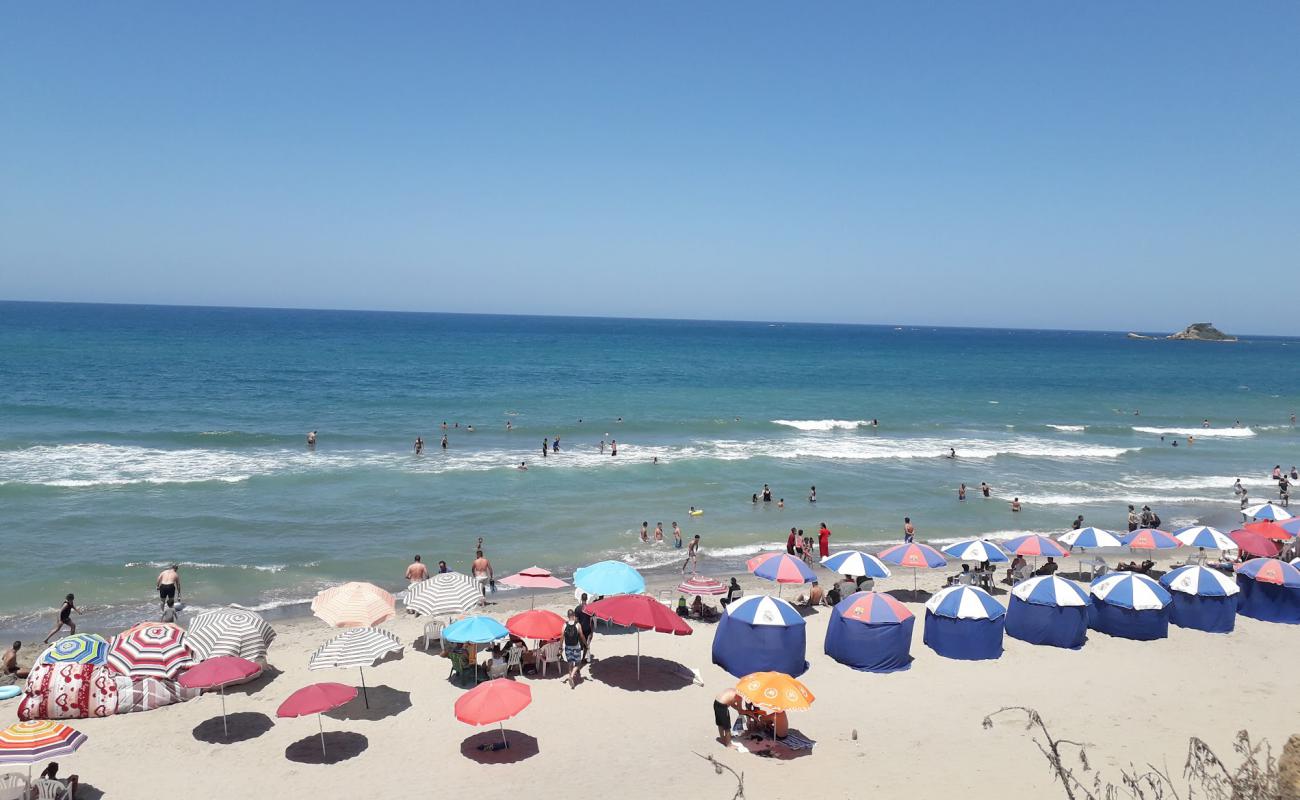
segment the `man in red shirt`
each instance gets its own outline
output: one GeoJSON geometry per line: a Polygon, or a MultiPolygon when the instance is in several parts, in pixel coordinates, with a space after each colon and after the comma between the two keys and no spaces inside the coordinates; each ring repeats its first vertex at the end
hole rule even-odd
{"type": "Polygon", "coordinates": [[[794,555],[796,550],[796,528],[791,527],[787,542],[787,553],[790,555],[794,555]]]}
{"type": "Polygon", "coordinates": [[[821,558],[825,558],[829,556],[829,541],[831,532],[823,521],[819,531],[819,550],[821,558]]]}

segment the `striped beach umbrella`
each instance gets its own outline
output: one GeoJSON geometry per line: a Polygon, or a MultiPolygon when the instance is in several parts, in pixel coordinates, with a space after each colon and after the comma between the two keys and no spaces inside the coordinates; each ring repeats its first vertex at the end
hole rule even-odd
{"type": "Polygon", "coordinates": [[[694,575],[676,586],[676,591],[686,595],[705,596],[720,596],[727,593],[727,586],[712,578],[694,575]]]}
{"type": "Polygon", "coordinates": [[[624,562],[608,560],[577,569],[574,574],[574,584],[583,592],[593,596],[608,596],[622,594],[637,594],[645,591],[645,581],[639,572],[624,562]]]}
{"type": "Polygon", "coordinates": [[[481,604],[484,597],[476,581],[468,576],[454,571],[435,575],[411,585],[403,594],[403,603],[407,609],[426,616],[452,616],[465,613],[481,604]]]}
{"type": "Polygon", "coordinates": [[[784,673],[770,672],[759,672],[742,677],[735,688],[744,699],[755,705],[773,712],[782,711],[805,710],[811,706],[815,699],[814,695],[798,680],[784,673]]]}
{"type": "Polygon", "coordinates": [[[1237,544],[1224,533],[1215,528],[1207,526],[1190,526],[1174,532],[1173,536],[1185,546],[1212,549],[1224,550],[1237,549],[1237,544]]]}
{"type": "Polygon", "coordinates": [[[1106,547],[1120,547],[1124,544],[1115,534],[1103,529],[1092,527],[1086,527],[1069,531],[1057,538],[1059,542],[1069,547],[1077,547],[1081,549],[1090,549],[1106,547]]]}
{"type": "Polygon", "coordinates": [[[835,608],[843,618],[869,624],[888,624],[901,622],[914,616],[903,604],[888,594],[871,591],[869,592],[858,592],[843,600],[835,608]]]}
{"type": "Polygon", "coordinates": [[[174,624],[145,622],[137,625],[117,635],[109,646],[105,663],[119,673],[134,678],[154,677],[171,680],[195,663],[193,653],[185,640],[185,630],[174,624]]]}
{"type": "Polygon", "coordinates": [[[1243,530],[1257,534],[1273,541],[1286,541],[1296,537],[1293,533],[1285,527],[1273,521],[1266,521],[1251,522],[1243,526],[1243,530]]]}
{"type": "Polygon", "coordinates": [[[945,566],[947,561],[943,554],[928,545],[913,542],[892,546],[878,553],[880,560],[895,565],[913,568],[914,580],[914,593],[917,589],[917,568],[939,568],[945,566]]]}
{"type": "Polygon", "coordinates": [[[1182,542],[1169,533],[1158,529],[1147,529],[1137,529],[1123,537],[1123,544],[1133,549],[1142,550],[1172,549],[1183,546],[1182,542]]]}
{"type": "Polygon", "coordinates": [[[1096,579],[1090,586],[1089,591],[1092,596],[1113,606],[1126,609],[1139,610],[1162,609],[1172,602],[1172,597],[1166,589],[1153,579],[1138,573],[1123,572],[1109,574],[1096,579]]]}
{"type": "Polygon", "coordinates": [[[822,565],[827,569],[838,574],[853,577],[869,577],[875,579],[881,579],[890,577],[891,573],[885,563],[875,556],[861,551],[843,551],[831,555],[821,560],[822,565]]]}
{"type": "Polygon", "coordinates": [[[1294,536],[1300,536],[1300,517],[1293,517],[1292,519],[1279,522],[1278,524],[1286,531],[1294,536]]]}
{"type": "Polygon", "coordinates": [[[1091,602],[1088,595],[1082,587],[1070,581],[1052,575],[1032,577],[1018,583],[1011,588],[1012,595],[1027,603],[1046,606],[1067,607],[1087,606],[1091,602]]]}
{"type": "Polygon", "coordinates": [[[1289,588],[1300,588],[1300,570],[1288,563],[1275,558],[1255,558],[1237,566],[1237,574],[1246,576],[1258,582],[1274,584],[1289,588]]]}
{"type": "Polygon", "coordinates": [[[1237,594],[1240,590],[1233,580],[1219,571],[1202,566],[1190,565],[1177,568],[1161,577],[1159,582],[1170,591],[1197,596],[1224,597],[1237,594]]]}
{"type": "Polygon", "coordinates": [[[361,678],[361,688],[365,704],[368,709],[368,698],[364,675],[364,667],[376,665],[394,653],[400,653],[404,647],[394,634],[382,629],[372,627],[350,628],[328,641],[314,652],[310,658],[308,666],[310,670],[342,668],[359,668],[361,678]]]}
{"type": "Polygon", "coordinates": [[[1064,557],[1068,555],[1068,551],[1054,540],[1038,534],[1027,534],[1007,540],[1004,545],[1004,549],[1017,555],[1035,557],[1064,557]]]}
{"type": "Polygon", "coordinates": [[[937,616],[958,619],[999,619],[1005,615],[1006,609],[986,591],[977,587],[960,585],[949,587],[941,590],[927,601],[925,605],[926,609],[937,616]]]}
{"type": "Polygon", "coordinates": [[[756,626],[801,626],[806,624],[802,616],[786,601],[766,595],[749,595],[741,598],[729,605],[725,611],[728,616],[742,622],[756,626]]]}
{"type": "Polygon", "coordinates": [[[1242,513],[1246,516],[1259,520],[1280,521],[1292,519],[1293,516],[1287,510],[1275,505],[1270,502],[1259,504],[1242,509],[1242,513]]]}
{"type": "Polygon", "coordinates": [[[765,559],[751,571],[755,576],[767,580],[774,581],[779,584],[792,583],[808,583],[813,581],[817,578],[810,568],[801,560],[787,554],[780,553],[765,559]]]}
{"type": "Polygon", "coordinates": [[[186,640],[199,661],[221,656],[230,656],[254,661],[266,659],[269,646],[276,636],[274,629],[258,614],[249,610],[233,608],[219,608],[196,615],[189,623],[186,640]]]}
{"type": "Polygon", "coordinates": [[[59,664],[64,663],[100,665],[106,661],[109,642],[98,634],[73,634],[60,639],[45,650],[37,661],[41,663],[59,664]]]}
{"type": "Polygon", "coordinates": [[[311,609],[316,616],[332,627],[369,627],[383,622],[395,616],[395,599],[392,594],[370,583],[350,582],[323,590],[312,600],[311,609]]]}
{"type": "Polygon", "coordinates": [[[968,539],[951,544],[942,548],[942,552],[949,556],[962,561],[985,562],[995,563],[1006,562],[1010,560],[1007,554],[993,542],[983,539],[968,539]]]}
{"type": "Polygon", "coordinates": [[[68,755],[74,752],[87,740],[87,736],[67,725],[51,720],[32,720],[14,724],[0,731],[0,764],[28,766],[28,784],[31,784],[31,764],[68,755]]]}

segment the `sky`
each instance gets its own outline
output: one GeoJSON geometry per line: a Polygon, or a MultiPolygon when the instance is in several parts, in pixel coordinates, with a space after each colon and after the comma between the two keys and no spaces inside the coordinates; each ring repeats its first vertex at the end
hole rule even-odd
{"type": "Polygon", "coordinates": [[[672,2],[241,2],[11,3],[0,31],[0,299],[727,319],[926,324],[1157,331],[1209,320],[1228,332],[1292,335],[1300,331],[1293,301],[1300,226],[1300,2],[672,2]]]}

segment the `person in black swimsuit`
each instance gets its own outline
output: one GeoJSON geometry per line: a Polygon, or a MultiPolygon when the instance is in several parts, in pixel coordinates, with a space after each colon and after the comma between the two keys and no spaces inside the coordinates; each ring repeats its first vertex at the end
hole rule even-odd
{"type": "Polygon", "coordinates": [[[70,634],[76,634],[76,624],[72,621],[71,616],[72,612],[82,613],[74,606],[74,594],[68,593],[60,609],[59,616],[59,621],[45,639],[44,643],[48,644],[50,639],[58,633],[66,625],[70,630],[70,634]]]}

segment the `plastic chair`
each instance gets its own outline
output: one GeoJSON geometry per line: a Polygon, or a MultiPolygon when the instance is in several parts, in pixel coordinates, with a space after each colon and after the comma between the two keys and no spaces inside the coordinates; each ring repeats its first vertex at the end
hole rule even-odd
{"type": "Polygon", "coordinates": [[[659,602],[671,608],[673,604],[671,591],[667,589],[659,590],[658,597],[659,602]]]}
{"type": "Polygon", "coordinates": [[[463,681],[465,675],[471,671],[474,667],[470,663],[465,653],[454,651],[449,654],[452,671],[449,677],[455,676],[457,681],[463,681]]]}
{"type": "Polygon", "coordinates": [[[35,800],[66,800],[70,796],[70,792],[67,786],[60,781],[49,779],[38,779],[32,783],[32,788],[35,792],[35,800]]]}
{"type": "Polygon", "coordinates": [[[0,800],[26,800],[28,793],[28,784],[26,776],[22,773],[14,772],[0,773],[0,800]]]}
{"type": "Polygon", "coordinates": [[[427,623],[424,628],[424,650],[426,653],[429,649],[431,641],[437,640],[442,647],[441,631],[443,627],[441,622],[435,620],[427,623]]]}
{"type": "MultiPolygon", "coordinates": [[[[537,661],[540,671],[544,677],[547,673],[547,668],[549,664],[554,663],[558,666],[562,659],[562,644],[558,641],[545,644],[539,649],[537,661]]],[[[561,665],[559,669],[562,674],[564,669],[561,665]]]]}
{"type": "Polygon", "coordinates": [[[508,676],[511,669],[518,669],[518,673],[522,676],[523,670],[522,663],[523,647],[516,645],[507,649],[507,661],[505,674],[508,676]]]}

